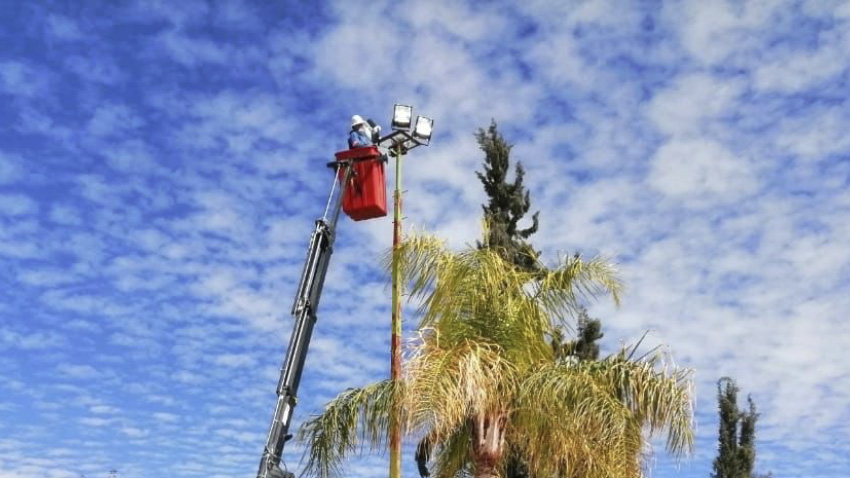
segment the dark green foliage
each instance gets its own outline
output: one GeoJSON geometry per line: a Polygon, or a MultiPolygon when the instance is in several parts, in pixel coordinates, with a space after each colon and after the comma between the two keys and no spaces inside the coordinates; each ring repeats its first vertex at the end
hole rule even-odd
{"type": "Polygon", "coordinates": [[[747,475],[751,476],[754,465],[755,457],[755,426],[758,416],[755,405],[751,397],[748,396],[748,410],[744,412],[739,412],[740,416],[740,427],[741,425],[739,440],[738,456],[741,469],[746,471],[747,475]]]}
{"type": "Polygon", "coordinates": [[[713,463],[712,478],[751,478],[755,459],[755,426],[758,416],[754,402],[751,397],[748,397],[748,409],[744,411],[739,410],[737,404],[737,394],[739,390],[733,379],[724,376],[718,382],[718,401],[720,421],[718,443],[718,454],[713,463]]]}
{"type": "Polygon", "coordinates": [[[739,465],[737,458],[737,431],[738,419],[737,396],[738,389],[730,378],[721,378],[718,382],[718,401],[720,422],[719,426],[718,449],[718,455],[713,464],[712,478],[740,478],[739,465]]]}
{"type": "Polygon", "coordinates": [[[505,474],[506,478],[528,478],[528,471],[526,463],[517,453],[512,452],[505,466],[505,474]]]}
{"type": "Polygon", "coordinates": [[[508,182],[508,173],[510,169],[510,154],[512,145],[508,144],[497,128],[497,124],[493,121],[487,130],[479,129],[475,136],[480,148],[485,153],[483,172],[475,172],[482,183],[489,199],[487,204],[482,206],[489,229],[484,243],[478,243],[479,247],[487,247],[497,250],[507,261],[527,270],[536,270],[538,266],[537,261],[539,254],[525,240],[538,230],[538,212],[533,213],[531,226],[524,229],[519,228],[518,223],[530,209],[530,193],[524,189],[523,181],[525,172],[521,164],[516,162],[514,182],[508,182]]]}
{"type": "Polygon", "coordinates": [[[553,333],[551,343],[556,359],[564,359],[568,357],[576,357],[579,361],[594,360],[598,360],[600,351],[597,341],[605,335],[601,331],[601,321],[597,318],[590,318],[586,310],[583,306],[579,311],[577,335],[577,339],[572,341],[564,342],[564,336],[562,330],[556,329],[553,333]]]}

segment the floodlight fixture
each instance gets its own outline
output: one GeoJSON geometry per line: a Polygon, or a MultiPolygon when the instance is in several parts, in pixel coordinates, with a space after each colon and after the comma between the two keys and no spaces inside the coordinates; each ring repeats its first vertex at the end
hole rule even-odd
{"type": "Polygon", "coordinates": [[[423,140],[427,144],[430,140],[432,134],[433,124],[433,119],[427,117],[421,116],[417,116],[413,134],[415,138],[423,140]]]}
{"type": "Polygon", "coordinates": [[[391,126],[393,130],[407,130],[411,127],[412,113],[412,106],[396,104],[394,105],[393,116],[391,126]]]}
{"type": "Polygon", "coordinates": [[[406,105],[395,104],[391,124],[392,132],[376,141],[375,144],[379,146],[383,146],[389,149],[389,155],[394,156],[405,155],[411,150],[419,146],[428,146],[432,135],[434,120],[428,117],[419,116],[413,121],[412,111],[414,107],[406,105]]]}

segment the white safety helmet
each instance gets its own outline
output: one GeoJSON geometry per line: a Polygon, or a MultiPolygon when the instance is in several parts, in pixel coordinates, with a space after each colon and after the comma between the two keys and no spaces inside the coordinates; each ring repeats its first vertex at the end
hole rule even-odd
{"type": "Polygon", "coordinates": [[[366,122],[362,117],[358,115],[354,115],[351,119],[351,127],[353,128],[357,126],[358,125],[364,125],[367,123],[366,122]]]}

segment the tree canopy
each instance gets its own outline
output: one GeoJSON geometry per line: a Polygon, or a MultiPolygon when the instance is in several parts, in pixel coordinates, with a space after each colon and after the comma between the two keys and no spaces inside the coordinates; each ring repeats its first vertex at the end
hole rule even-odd
{"type": "MultiPolygon", "coordinates": [[[[396,251],[412,296],[420,301],[418,335],[406,352],[403,382],[397,390],[404,434],[409,437],[427,437],[433,445],[431,460],[437,478],[452,478],[462,473],[482,477],[503,476],[511,450],[525,458],[530,473],[536,476],[639,477],[641,472],[642,432],[666,432],[668,448],[677,454],[689,450],[692,443],[691,385],[688,371],[659,367],[659,355],[635,362],[624,352],[599,361],[557,361],[544,333],[571,316],[579,299],[610,295],[617,301],[621,285],[610,264],[600,259],[567,258],[557,266],[542,272],[519,269],[491,249],[472,249],[454,253],[432,236],[413,236],[396,251]]],[[[335,475],[344,456],[362,447],[383,449],[387,442],[387,426],[391,409],[392,383],[387,381],[344,392],[304,425],[300,435],[308,444],[307,472],[322,478],[335,475]]]]}
{"type": "Polygon", "coordinates": [[[539,253],[532,248],[526,240],[538,230],[538,211],[532,215],[530,227],[520,228],[519,223],[530,210],[530,195],[523,185],[525,171],[521,163],[517,161],[514,172],[514,180],[510,183],[508,176],[510,169],[510,154],[512,147],[498,130],[495,120],[487,129],[479,129],[475,135],[480,148],[484,153],[483,172],[475,172],[483,186],[488,198],[487,204],[482,205],[484,216],[488,226],[484,241],[479,243],[479,247],[488,247],[494,249],[509,262],[526,269],[533,270],[538,268],[537,260],[539,253]]]}

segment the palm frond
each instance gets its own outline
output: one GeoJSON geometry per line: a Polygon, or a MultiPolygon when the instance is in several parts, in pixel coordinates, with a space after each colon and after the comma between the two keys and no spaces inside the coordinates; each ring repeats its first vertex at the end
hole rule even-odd
{"type": "Polygon", "coordinates": [[[527,413],[534,414],[529,416],[532,420],[518,422],[524,426],[531,427],[541,427],[546,430],[552,430],[568,428],[583,428],[600,429],[600,439],[608,439],[623,434],[624,424],[633,417],[630,412],[616,396],[599,383],[596,377],[577,364],[551,362],[539,365],[538,370],[527,375],[522,382],[517,401],[517,408],[527,413]]]}
{"type": "Polygon", "coordinates": [[[648,426],[650,434],[666,431],[668,451],[678,456],[691,452],[693,445],[693,393],[691,375],[691,370],[672,367],[665,362],[662,354],[658,351],[642,360],[628,360],[629,351],[625,349],[620,353],[599,362],[582,363],[581,366],[595,374],[600,382],[606,384],[619,398],[641,423],[648,426]]]}
{"type": "Polygon", "coordinates": [[[542,365],[539,370],[529,375],[523,383],[512,422],[513,428],[511,439],[527,458],[531,474],[545,476],[555,475],[595,477],[599,476],[640,477],[640,455],[643,442],[641,432],[642,423],[606,380],[600,380],[599,368],[590,368],[580,363],[551,363],[542,365]]]}
{"type": "Polygon", "coordinates": [[[563,262],[560,266],[539,275],[539,279],[532,287],[534,295],[538,298],[547,314],[557,318],[563,321],[575,311],[582,299],[594,299],[609,293],[616,304],[619,305],[624,286],[618,277],[616,269],[606,258],[596,257],[586,261],[578,257],[571,257],[563,262]]]}
{"type": "Polygon", "coordinates": [[[427,431],[435,443],[440,443],[452,435],[460,427],[464,426],[471,415],[490,410],[499,404],[510,401],[515,392],[511,388],[516,382],[516,369],[501,356],[498,347],[471,341],[445,348],[435,339],[424,341],[412,355],[405,366],[406,391],[403,403],[407,419],[407,429],[412,432],[427,431]]]}
{"type": "Polygon", "coordinates": [[[602,257],[585,261],[578,257],[567,259],[558,268],[551,270],[525,271],[504,260],[497,252],[490,249],[474,249],[458,252],[449,251],[442,241],[427,235],[411,235],[395,252],[412,297],[420,299],[420,327],[440,328],[449,340],[453,334],[459,342],[485,333],[484,338],[502,344],[511,340],[526,344],[535,344],[535,353],[543,352],[537,339],[551,329],[553,317],[563,326],[579,306],[581,300],[610,294],[618,304],[623,285],[616,275],[615,267],[602,257]]]}
{"type": "Polygon", "coordinates": [[[440,270],[445,267],[445,264],[453,260],[453,255],[444,242],[434,236],[426,234],[411,234],[400,244],[398,248],[389,250],[385,255],[382,262],[386,270],[390,270],[395,257],[401,266],[402,279],[408,286],[412,296],[421,298],[432,289],[440,270]]]}
{"type": "Polygon", "coordinates": [[[308,446],[305,452],[307,459],[304,472],[307,476],[315,476],[319,478],[331,478],[339,475],[339,465],[347,454],[367,447],[372,450],[386,446],[392,404],[393,384],[388,379],[362,388],[350,389],[340,394],[326,406],[325,411],[305,422],[299,430],[297,438],[308,446]]]}
{"type": "Polygon", "coordinates": [[[449,434],[445,440],[440,444],[436,454],[434,473],[434,478],[463,478],[471,475],[471,461],[469,455],[469,444],[471,440],[471,431],[466,423],[449,434]]]}

